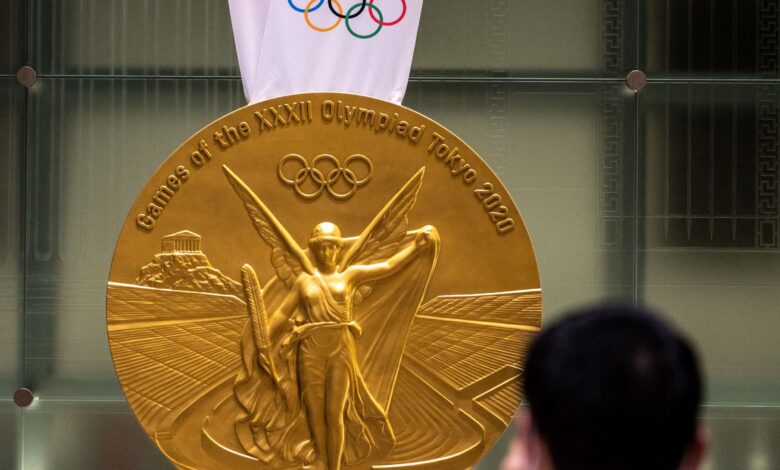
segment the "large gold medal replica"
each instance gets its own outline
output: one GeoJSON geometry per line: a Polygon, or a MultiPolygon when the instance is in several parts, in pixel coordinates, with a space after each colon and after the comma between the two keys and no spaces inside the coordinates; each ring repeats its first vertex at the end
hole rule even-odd
{"type": "Polygon", "coordinates": [[[533,250],[524,224],[506,189],[473,150],[440,125],[411,110],[380,100],[347,94],[323,93],[283,97],[242,108],[207,126],[174,152],[145,186],[124,225],[115,251],[107,294],[108,336],[117,374],[134,413],[153,441],[177,467],[191,469],[288,469],[403,468],[460,469],[471,467],[507,427],[522,399],[520,380],[525,350],[541,325],[541,293],[533,250]]]}

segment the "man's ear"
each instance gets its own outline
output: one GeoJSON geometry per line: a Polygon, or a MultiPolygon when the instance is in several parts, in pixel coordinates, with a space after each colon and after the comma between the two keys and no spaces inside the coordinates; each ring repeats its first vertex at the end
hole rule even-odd
{"type": "Polygon", "coordinates": [[[692,441],[689,445],[679,470],[696,470],[700,468],[704,460],[709,444],[709,432],[701,425],[699,425],[695,433],[692,441]]]}
{"type": "Polygon", "coordinates": [[[530,410],[526,407],[522,407],[517,416],[517,427],[516,432],[522,443],[523,447],[527,450],[528,445],[530,444],[530,440],[534,438],[537,433],[534,428],[533,419],[530,410]]]}
{"type": "Polygon", "coordinates": [[[550,459],[546,458],[547,449],[545,444],[541,438],[536,427],[533,416],[529,408],[526,408],[521,411],[519,418],[519,431],[525,455],[527,468],[533,470],[548,468],[543,463],[550,459]]]}

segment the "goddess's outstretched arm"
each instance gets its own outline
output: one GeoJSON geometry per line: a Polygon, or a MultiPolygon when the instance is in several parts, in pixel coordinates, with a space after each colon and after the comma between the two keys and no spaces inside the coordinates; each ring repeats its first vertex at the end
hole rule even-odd
{"type": "Polygon", "coordinates": [[[383,278],[392,274],[399,270],[411,260],[416,253],[433,243],[438,243],[439,238],[438,233],[434,227],[427,226],[415,232],[415,238],[414,242],[383,262],[373,264],[361,265],[355,265],[348,268],[346,274],[351,282],[358,284],[364,282],[383,278]]]}

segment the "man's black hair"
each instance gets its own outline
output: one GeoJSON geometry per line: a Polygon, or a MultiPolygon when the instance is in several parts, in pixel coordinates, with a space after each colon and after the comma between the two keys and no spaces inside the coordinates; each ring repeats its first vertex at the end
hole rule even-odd
{"type": "Polygon", "coordinates": [[[684,338],[652,313],[632,306],[611,305],[576,312],[541,333],[530,349],[524,376],[525,396],[530,406],[536,430],[547,445],[556,470],[672,470],[678,467],[696,431],[698,407],[702,397],[702,386],[695,353],[684,338]]]}

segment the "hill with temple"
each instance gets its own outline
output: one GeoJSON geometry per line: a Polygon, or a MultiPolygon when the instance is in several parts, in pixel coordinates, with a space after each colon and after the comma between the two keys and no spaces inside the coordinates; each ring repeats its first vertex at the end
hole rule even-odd
{"type": "Polygon", "coordinates": [[[192,291],[221,294],[234,295],[242,298],[243,294],[241,284],[233,280],[211,265],[207,257],[201,250],[201,235],[188,231],[182,231],[162,237],[162,252],[154,255],[152,262],[142,267],[140,273],[135,282],[138,285],[155,288],[192,291]]]}

